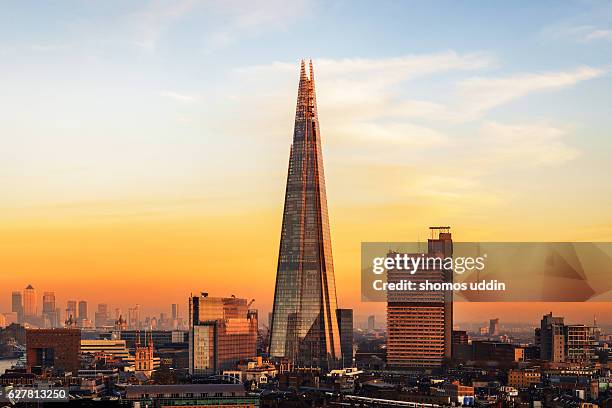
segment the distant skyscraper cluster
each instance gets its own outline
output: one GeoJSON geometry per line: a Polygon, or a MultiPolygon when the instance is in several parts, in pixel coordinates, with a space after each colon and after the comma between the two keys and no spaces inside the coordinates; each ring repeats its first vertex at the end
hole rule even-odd
{"type": "Polygon", "coordinates": [[[115,308],[113,314],[108,304],[104,303],[99,303],[92,313],[89,308],[89,303],[85,300],[67,300],[65,310],[58,305],[55,292],[49,291],[42,292],[42,308],[39,307],[37,290],[31,285],[27,285],[22,291],[12,291],[11,296],[11,312],[0,313],[0,327],[16,323],[26,323],[29,327],[48,328],[96,328],[143,329],[177,330],[186,328],[185,323],[179,314],[179,304],[170,304],[171,313],[162,313],[158,316],[149,316],[142,318],[139,304],[128,309],[128,315],[123,314],[120,308],[115,308]]]}
{"type": "Polygon", "coordinates": [[[31,324],[43,327],[57,327],[52,325],[57,323],[57,316],[59,313],[55,306],[55,296],[53,292],[44,292],[42,302],[42,313],[39,313],[38,299],[36,289],[30,284],[21,291],[13,291],[11,297],[11,313],[5,313],[5,318],[6,324],[15,323],[22,323],[27,322],[31,324]]]}

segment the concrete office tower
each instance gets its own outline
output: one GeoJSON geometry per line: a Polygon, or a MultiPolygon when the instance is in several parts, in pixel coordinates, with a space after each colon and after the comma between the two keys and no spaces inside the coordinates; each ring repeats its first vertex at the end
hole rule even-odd
{"type": "Polygon", "coordinates": [[[499,318],[494,318],[496,319],[490,319],[489,330],[489,335],[492,336],[498,336],[499,334],[499,318]]]}
{"type": "Polygon", "coordinates": [[[298,366],[313,366],[329,369],[339,366],[341,354],[339,332],[336,314],[337,303],[322,154],[321,137],[318,120],[313,70],[311,62],[309,77],[302,60],[293,138],[290,152],[276,281],[271,332],[270,355],[277,358],[285,357],[298,366]]]}
{"type": "Polygon", "coordinates": [[[46,322],[50,328],[59,327],[59,320],[56,315],[56,301],[54,292],[43,292],[43,300],[42,313],[44,318],[46,322]]]}
{"type": "Polygon", "coordinates": [[[555,362],[561,362],[565,361],[565,348],[564,317],[553,317],[552,312],[542,317],[539,334],[540,350],[540,358],[543,360],[555,362]]]}
{"type": "Polygon", "coordinates": [[[12,304],[12,308],[11,311],[16,314],[17,318],[17,322],[19,323],[23,322],[23,296],[21,292],[19,291],[13,291],[12,294],[11,300],[12,304]]]}
{"type": "Polygon", "coordinates": [[[208,293],[202,293],[202,296],[190,296],[189,313],[189,371],[192,376],[205,376],[227,370],[235,369],[239,361],[255,357],[257,352],[257,311],[249,309],[250,304],[247,300],[234,297],[226,298],[208,297],[208,293]]]}
{"type": "Polygon", "coordinates": [[[596,327],[579,324],[565,325],[565,355],[566,361],[570,362],[591,363],[594,358],[596,358],[595,352],[598,345],[596,338],[596,327]]]}
{"type": "Polygon", "coordinates": [[[36,292],[32,285],[28,285],[25,289],[23,295],[23,309],[25,317],[32,317],[38,315],[37,303],[36,292]]]}
{"type": "MultiPolygon", "coordinates": [[[[387,295],[387,366],[394,369],[433,368],[440,367],[451,358],[453,317],[452,291],[389,291],[387,295]]],[[[386,281],[396,283],[404,279],[410,280],[418,284],[427,280],[432,283],[453,282],[453,270],[446,270],[439,267],[421,268],[412,275],[410,270],[388,270],[386,281]]],[[[452,256],[453,251],[450,227],[430,227],[433,236],[428,241],[428,258],[444,258],[452,256]]],[[[424,254],[410,254],[409,256],[419,257],[424,254]]]]}

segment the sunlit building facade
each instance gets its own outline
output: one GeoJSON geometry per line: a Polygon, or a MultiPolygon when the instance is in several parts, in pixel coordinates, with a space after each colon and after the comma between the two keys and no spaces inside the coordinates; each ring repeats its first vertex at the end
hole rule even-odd
{"type": "Polygon", "coordinates": [[[257,330],[258,326],[257,311],[249,309],[249,304],[247,300],[234,297],[226,298],[209,297],[205,292],[200,296],[190,296],[189,333],[189,371],[192,376],[204,376],[219,373],[224,370],[235,369],[239,361],[257,356],[257,330]]]}
{"type": "Polygon", "coordinates": [[[19,291],[14,291],[12,292],[11,303],[11,307],[12,305],[11,311],[16,314],[17,318],[17,322],[21,323],[23,320],[23,296],[21,292],[19,291]]]}
{"type": "Polygon", "coordinates": [[[88,320],[88,307],[87,302],[82,300],[83,301],[79,301],[78,306],[78,315],[77,319],[79,323],[79,325],[83,326],[84,321],[88,320]]]}
{"type": "Polygon", "coordinates": [[[52,328],[55,327],[59,327],[59,318],[57,315],[56,300],[54,292],[43,292],[43,298],[42,313],[47,325],[52,328]]]}
{"type": "Polygon", "coordinates": [[[579,324],[565,325],[565,334],[566,344],[565,351],[566,361],[588,363],[595,357],[595,351],[597,347],[597,342],[595,338],[595,327],[579,324]]]}
{"type": "Polygon", "coordinates": [[[77,375],[80,365],[80,350],[81,334],[80,330],[67,328],[68,329],[30,329],[26,330],[26,358],[28,371],[34,367],[51,368],[71,372],[77,375]]]}
{"type": "Polygon", "coordinates": [[[25,317],[30,317],[37,316],[38,312],[36,292],[32,285],[28,285],[25,289],[23,295],[23,309],[25,317]]]}
{"type": "MultiPolygon", "coordinates": [[[[389,291],[387,306],[387,366],[394,369],[429,368],[435,368],[440,367],[451,358],[453,316],[452,291],[431,290],[429,291],[389,291]]],[[[452,270],[446,270],[442,268],[435,269],[419,269],[413,274],[407,270],[388,270],[387,275],[388,282],[399,282],[404,279],[409,279],[417,284],[426,281],[433,283],[453,282],[452,270]]],[[[451,233],[447,227],[432,227],[432,238],[428,240],[428,257],[440,257],[444,258],[452,256],[452,244],[451,233]],[[438,236],[433,235],[437,232],[438,236]]],[[[422,254],[411,254],[417,257],[422,254]]]]}
{"type": "Polygon", "coordinates": [[[321,144],[312,63],[310,63],[310,76],[307,75],[304,62],[302,62],[299,85],[293,139],[291,147],[285,197],[271,329],[270,356],[277,358],[285,357],[297,365],[331,368],[339,366],[341,355],[339,329],[336,315],[337,303],[321,144]]]}
{"type": "Polygon", "coordinates": [[[538,336],[538,341],[540,345],[540,359],[553,362],[565,362],[565,331],[564,318],[553,316],[552,312],[543,316],[538,336]]]}
{"type": "Polygon", "coordinates": [[[73,318],[72,319],[76,321],[77,315],[77,301],[75,300],[68,300],[66,310],[65,317],[67,321],[71,316],[73,318]]]}

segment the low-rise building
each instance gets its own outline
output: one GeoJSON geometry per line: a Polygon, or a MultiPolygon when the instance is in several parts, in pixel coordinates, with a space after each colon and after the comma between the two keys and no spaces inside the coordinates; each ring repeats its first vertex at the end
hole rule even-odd
{"type": "Polygon", "coordinates": [[[529,369],[513,369],[509,370],[508,375],[508,385],[515,388],[527,388],[531,386],[531,384],[539,384],[541,381],[541,373],[539,368],[531,368],[529,369]]]}
{"type": "Polygon", "coordinates": [[[472,386],[461,385],[458,381],[454,381],[450,383],[445,383],[442,388],[445,396],[450,397],[452,402],[457,402],[461,404],[468,405],[473,405],[474,399],[474,387],[472,386]]]}
{"type": "Polygon", "coordinates": [[[126,400],[140,403],[139,405],[154,408],[162,407],[166,408],[183,407],[199,408],[200,407],[229,407],[252,408],[259,406],[259,397],[248,395],[242,384],[183,384],[181,385],[134,385],[126,386],[124,392],[124,396],[126,400]]]}

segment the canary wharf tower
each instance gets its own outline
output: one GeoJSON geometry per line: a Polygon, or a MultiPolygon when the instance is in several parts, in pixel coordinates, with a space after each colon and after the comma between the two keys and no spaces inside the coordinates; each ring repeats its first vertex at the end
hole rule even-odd
{"type": "Polygon", "coordinates": [[[290,153],[277,272],[270,341],[270,356],[275,357],[285,357],[298,366],[312,366],[330,369],[337,366],[340,356],[339,330],[336,314],[337,304],[321,145],[321,138],[318,120],[312,62],[307,76],[305,65],[302,60],[293,137],[290,153]]]}

